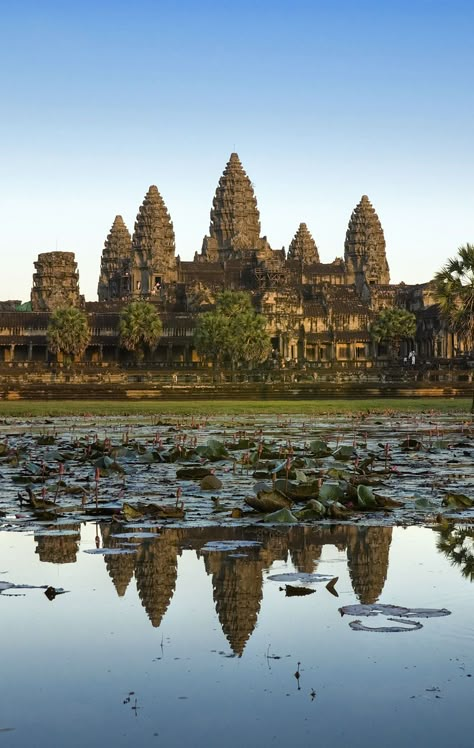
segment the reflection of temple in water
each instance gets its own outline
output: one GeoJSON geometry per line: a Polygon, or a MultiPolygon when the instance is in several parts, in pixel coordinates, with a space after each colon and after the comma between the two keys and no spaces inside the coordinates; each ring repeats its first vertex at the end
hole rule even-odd
{"type": "MultiPolygon", "coordinates": [[[[76,561],[80,538],[80,523],[72,523],[65,525],[61,525],[61,532],[69,533],[64,535],[56,534],[47,534],[35,533],[34,538],[37,544],[36,552],[39,555],[40,561],[59,564],[72,563],[76,561]]],[[[48,532],[44,529],[43,532],[48,532]]]]}
{"type": "Polygon", "coordinates": [[[138,593],[142,603],[151,622],[154,627],[159,627],[173,595],[175,589],[177,576],[177,557],[178,551],[177,530],[170,528],[156,539],[148,540],[140,544],[136,558],[135,575],[138,593]]]}
{"type": "MultiPolygon", "coordinates": [[[[126,554],[110,555],[104,555],[105,565],[119,597],[123,597],[134,574],[135,569],[136,555],[131,553],[126,554]]],[[[116,526],[108,523],[101,523],[100,527],[101,531],[103,547],[113,549],[123,548],[123,538],[120,538],[120,534],[116,533],[116,526]]]]}
{"type": "Polygon", "coordinates": [[[204,560],[206,572],[212,575],[213,593],[217,614],[223,631],[233,652],[241,657],[246,644],[256,625],[261,603],[264,563],[260,557],[260,549],[256,548],[245,549],[246,557],[238,557],[222,551],[215,551],[205,554],[204,560]]]}
{"type": "Polygon", "coordinates": [[[362,604],[372,604],[376,602],[382,593],[387,576],[389,556],[389,551],[392,535],[392,527],[361,527],[347,526],[347,552],[348,566],[354,592],[362,604]]]}
{"type": "MultiPolygon", "coordinates": [[[[392,528],[337,525],[294,526],[287,528],[272,528],[252,527],[156,528],[146,527],[146,532],[156,532],[156,538],[123,538],[123,533],[131,533],[130,527],[106,523],[100,525],[103,548],[124,548],[124,542],[135,548],[137,552],[104,556],[107,571],[119,596],[124,597],[133,575],[141,602],[153,626],[160,626],[175,590],[177,579],[177,558],[183,549],[194,550],[199,558],[203,557],[206,573],[212,576],[213,596],[220,624],[233,652],[241,656],[256,625],[261,606],[264,571],[269,569],[275,561],[287,561],[289,556],[297,571],[313,573],[321,557],[324,544],[334,546],[340,551],[347,551],[348,568],[354,592],[360,603],[374,603],[382,592],[387,575],[392,528]],[[221,550],[208,550],[204,547],[209,541],[256,540],[261,544],[237,549],[233,552],[221,550]]],[[[42,560],[61,562],[75,560],[79,538],[79,525],[70,525],[78,531],[77,536],[37,536],[38,552],[42,560]]]]}

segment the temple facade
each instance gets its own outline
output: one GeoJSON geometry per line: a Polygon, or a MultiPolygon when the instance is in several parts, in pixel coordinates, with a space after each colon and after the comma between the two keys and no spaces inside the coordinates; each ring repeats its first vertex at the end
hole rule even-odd
{"type": "Polygon", "coordinates": [[[391,284],[383,227],[368,197],[364,194],[350,215],[341,257],[321,263],[318,247],[306,223],[300,222],[287,248],[272,248],[261,230],[260,217],[253,186],[237,154],[232,153],[218,182],[211,208],[209,231],[192,261],[182,261],[177,253],[172,220],[157,186],[150,186],[138,211],[132,235],[120,215],[116,215],[101,252],[97,302],[85,302],[79,291],[79,276],[73,252],[49,252],[37,256],[30,306],[4,302],[0,307],[0,362],[55,360],[47,351],[46,332],[50,312],[69,305],[83,307],[89,316],[93,336],[84,360],[99,362],[126,360],[126,353],[119,348],[118,333],[120,310],[132,300],[145,299],[156,305],[163,322],[163,338],[154,355],[156,363],[188,365],[199,361],[193,345],[193,332],[199,313],[212,309],[218,294],[224,290],[244,290],[250,293],[256,310],[265,315],[275,357],[282,362],[314,365],[336,361],[360,364],[383,360],[387,353],[383,346],[372,343],[369,325],[381,309],[397,306],[416,312],[419,327],[415,339],[403,343],[424,358],[451,357],[459,352],[456,339],[442,326],[431,283],[417,285],[391,284]]]}

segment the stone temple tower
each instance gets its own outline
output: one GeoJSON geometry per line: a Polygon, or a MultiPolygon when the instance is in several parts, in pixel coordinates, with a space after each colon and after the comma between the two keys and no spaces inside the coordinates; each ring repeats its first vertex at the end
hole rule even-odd
{"type": "Polygon", "coordinates": [[[288,253],[288,260],[298,260],[304,264],[319,263],[319,253],[315,242],[305,223],[301,223],[294,237],[289,246],[288,253]]]}
{"type": "Polygon", "coordinates": [[[204,238],[202,249],[202,259],[209,261],[223,261],[229,259],[244,259],[254,255],[259,259],[263,259],[270,254],[271,250],[265,237],[260,238],[260,218],[256,200],[251,182],[243,168],[237,153],[232,153],[218,184],[215,194],[211,211],[210,234],[204,238]]]}
{"type": "Polygon", "coordinates": [[[131,237],[121,215],[117,215],[105,242],[101,260],[101,269],[98,287],[98,295],[99,301],[107,301],[112,299],[121,298],[129,293],[128,267],[130,263],[132,246],[131,237]]]}
{"type": "Polygon", "coordinates": [[[175,235],[170,216],[163,200],[156,186],[151,185],[140,208],[136,219],[132,241],[131,286],[131,292],[134,296],[159,294],[163,285],[177,281],[177,268],[175,252],[175,235]]]}
{"type": "Polygon", "coordinates": [[[74,253],[68,252],[55,251],[39,254],[37,260],[34,264],[36,271],[33,276],[33,286],[31,292],[31,299],[32,311],[52,311],[65,307],[84,307],[84,297],[80,295],[79,286],[79,275],[74,253]]]}
{"type": "Polygon", "coordinates": [[[358,283],[365,280],[368,285],[383,284],[390,284],[389,268],[386,257],[386,248],[384,234],[379,218],[367,196],[363,195],[359,203],[352,213],[346,234],[344,255],[346,267],[346,283],[358,283]]]}

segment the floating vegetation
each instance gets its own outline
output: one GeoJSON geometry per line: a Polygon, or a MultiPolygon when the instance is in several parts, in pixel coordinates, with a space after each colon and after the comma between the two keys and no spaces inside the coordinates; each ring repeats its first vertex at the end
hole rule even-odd
{"type": "Polygon", "coordinates": [[[418,415],[388,412],[383,416],[367,413],[305,417],[261,415],[204,418],[171,416],[146,418],[58,418],[53,420],[9,421],[0,433],[0,514],[4,528],[17,529],[39,521],[57,522],[65,514],[78,521],[93,517],[124,524],[138,521],[166,523],[273,524],[355,521],[383,524],[439,523],[440,518],[474,517],[474,429],[472,421],[462,421],[458,415],[427,413],[418,415]]]}

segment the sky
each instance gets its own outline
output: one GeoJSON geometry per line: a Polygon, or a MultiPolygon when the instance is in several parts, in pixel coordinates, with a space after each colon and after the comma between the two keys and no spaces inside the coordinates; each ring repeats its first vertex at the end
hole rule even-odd
{"type": "Polygon", "coordinates": [[[56,250],[75,252],[80,272],[80,287],[87,300],[96,300],[102,247],[116,214],[121,214],[132,233],[137,211],[151,183],[157,185],[173,219],[180,258],[191,260],[209,229],[209,214],[218,180],[232,151],[237,151],[256,191],[263,233],[274,249],[288,246],[300,222],[306,222],[316,241],[323,263],[343,255],[345,233],[352,210],[367,193],[384,227],[392,282],[426,282],[462,244],[474,241],[474,8],[472,0],[251,0],[210,0],[171,2],[163,0],[0,1],[0,299],[29,299],[34,263],[39,253],[56,250]]]}

